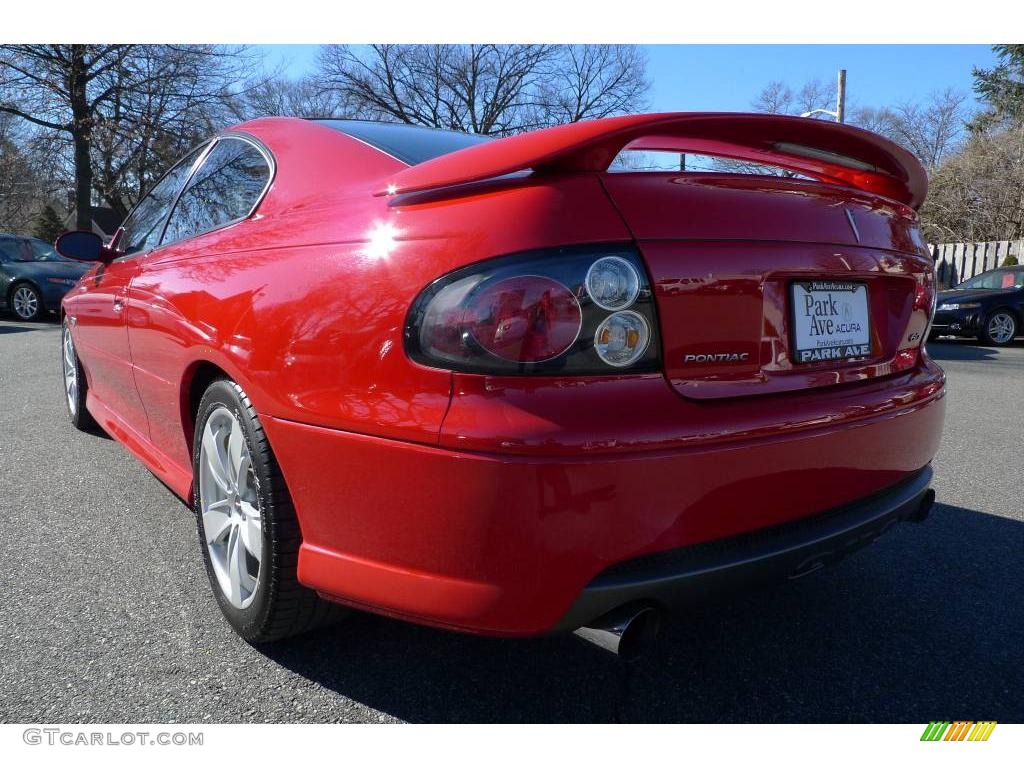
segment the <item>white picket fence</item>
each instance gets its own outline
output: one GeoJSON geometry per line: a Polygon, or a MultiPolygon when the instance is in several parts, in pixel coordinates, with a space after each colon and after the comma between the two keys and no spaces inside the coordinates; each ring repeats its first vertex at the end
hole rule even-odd
{"type": "Polygon", "coordinates": [[[1014,255],[1020,264],[1024,265],[1024,240],[1011,240],[969,243],[947,243],[931,245],[931,252],[936,264],[936,273],[939,286],[943,288],[952,287],[965,280],[1001,265],[1007,256],[1014,255]]]}

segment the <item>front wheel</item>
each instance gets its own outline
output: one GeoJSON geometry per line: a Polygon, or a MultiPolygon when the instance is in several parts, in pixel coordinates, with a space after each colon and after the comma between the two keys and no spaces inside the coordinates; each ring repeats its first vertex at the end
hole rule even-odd
{"type": "Polygon", "coordinates": [[[9,303],[16,316],[23,321],[34,321],[39,319],[45,310],[41,293],[32,284],[22,283],[17,285],[11,293],[9,303]]]}
{"type": "Polygon", "coordinates": [[[78,430],[89,431],[96,429],[96,423],[85,407],[88,388],[87,381],[75,348],[74,341],[68,321],[65,319],[62,329],[62,368],[65,397],[65,403],[70,421],[78,430]]]}
{"type": "Polygon", "coordinates": [[[283,478],[256,413],[244,391],[234,382],[223,378],[210,384],[199,405],[194,436],[194,506],[206,570],[220,609],[237,633],[251,643],[267,642],[305,632],[341,616],[345,609],[327,602],[298,582],[296,571],[301,536],[295,512],[283,478]]]}
{"type": "Polygon", "coordinates": [[[980,337],[983,343],[994,346],[1006,346],[1013,342],[1017,334],[1017,319],[1012,313],[1006,310],[997,310],[985,320],[980,337]]]}

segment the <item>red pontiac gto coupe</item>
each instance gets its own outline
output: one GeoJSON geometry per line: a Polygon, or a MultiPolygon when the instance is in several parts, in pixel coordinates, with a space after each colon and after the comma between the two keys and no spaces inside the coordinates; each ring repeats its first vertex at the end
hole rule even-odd
{"type": "Polygon", "coordinates": [[[197,147],[152,187],[107,247],[90,233],[66,233],[57,244],[64,255],[101,260],[63,300],[63,360],[68,412],[78,428],[97,422],[194,508],[212,590],[231,625],[250,642],[277,639],[320,624],[342,604],[441,627],[511,637],[591,627],[618,641],[651,634],[663,609],[771,578],[805,576],[870,541],[899,520],[923,520],[932,503],[930,462],[941,439],[945,376],[923,349],[935,301],[932,263],[919,235],[917,213],[928,186],[922,165],[897,144],[857,128],[799,118],[740,114],[653,114],[576,123],[502,139],[373,122],[268,118],[242,124],[197,147]],[[654,154],[675,164],[642,170],[627,158],[654,154]],[[692,170],[692,156],[719,158],[711,173],[692,170]]]}

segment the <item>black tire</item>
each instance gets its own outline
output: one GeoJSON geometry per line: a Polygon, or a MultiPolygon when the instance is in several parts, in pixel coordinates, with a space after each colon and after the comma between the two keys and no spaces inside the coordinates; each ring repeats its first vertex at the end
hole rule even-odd
{"type": "Polygon", "coordinates": [[[19,282],[11,286],[8,297],[8,306],[11,312],[20,320],[26,322],[39,321],[46,313],[46,309],[41,292],[35,285],[27,282],[19,282]],[[23,295],[32,302],[30,314],[23,314],[22,305],[19,301],[23,295]]]}
{"type": "Polygon", "coordinates": [[[72,425],[81,431],[92,432],[98,431],[98,425],[86,407],[86,399],[88,388],[86,377],[72,340],[70,350],[66,347],[70,334],[70,325],[65,317],[62,328],[61,345],[62,382],[64,386],[64,400],[69,419],[72,425]],[[73,367],[75,378],[77,385],[73,394],[69,392],[67,376],[69,365],[73,367]]]}
{"type": "Polygon", "coordinates": [[[979,338],[982,343],[989,346],[1002,347],[1011,345],[1019,332],[1018,319],[1012,311],[1004,309],[997,309],[986,317],[981,328],[979,338]],[[995,323],[1000,319],[1012,329],[1007,336],[998,336],[994,338],[992,333],[995,323]]]}
{"type": "Polygon", "coordinates": [[[202,397],[196,417],[193,450],[193,505],[196,515],[198,535],[208,578],[223,615],[242,638],[253,644],[269,642],[296,635],[336,621],[347,613],[345,608],[326,601],[298,582],[296,571],[301,534],[294,508],[285,482],[258,417],[249,399],[238,384],[228,379],[219,379],[211,383],[202,397]],[[200,457],[203,432],[210,415],[221,406],[227,408],[241,426],[255,479],[262,529],[262,555],[252,601],[244,609],[233,605],[219,583],[211,561],[211,555],[204,529],[202,506],[200,498],[200,457]]]}

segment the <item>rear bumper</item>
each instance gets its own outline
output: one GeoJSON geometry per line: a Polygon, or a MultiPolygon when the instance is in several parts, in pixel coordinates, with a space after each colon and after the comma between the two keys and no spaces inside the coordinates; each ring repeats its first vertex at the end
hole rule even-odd
{"type": "Polygon", "coordinates": [[[916,519],[927,513],[935,494],[929,489],[933,470],[928,466],[892,487],[856,502],[801,520],[721,540],[648,555],[620,563],[604,571],[588,584],[560,622],[556,629],[573,630],[622,605],[639,602],[674,607],[697,604],[718,596],[736,592],[773,580],[801,578],[834,563],[872,542],[899,522],[916,519]]]}
{"type": "MultiPolygon", "coordinates": [[[[800,402],[843,409],[830,417],[810,413],[796,430],[794,409],[771,397],[760,402],[758,414],[787,414],[791,421],[776,429],[724,430],[678,439],[699,417],[736,411],[727,402],[712,406],[687,404],[664,382],[640,378],[524,392],[491,392],[454,403],[439,445],[414,444],[264,417],[264,425],[294,499],[304,537],[297,566],[301,583],[336,601],[417,622],[494,635],[531,636],[566,626],[606,604],[603,597],[587,597],[616,564],[807,519],[823,511],[852,505],[915,478],[922,479],[939,443],[944,413],[943,378],[939,367],[928,362],[909,374],[813,397],[801,395],[800,402]],[[605,431],[620,415],[623,436],[617,446],[605,431]],[[496,441],[488,450],[481,441],[488,433],[496,441]],[[461,450],[443,446],[444,440],[468,446],[461,450]]],[[[765,573],[794,570],[787,559],[766,564],[765,573]]],[[[739,577],[741,584],[759,577],[755,570],[739,577]]]]}

